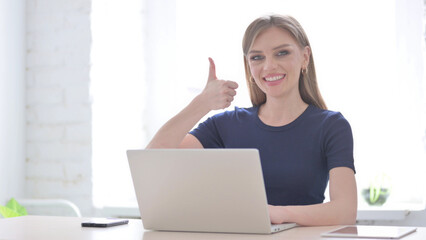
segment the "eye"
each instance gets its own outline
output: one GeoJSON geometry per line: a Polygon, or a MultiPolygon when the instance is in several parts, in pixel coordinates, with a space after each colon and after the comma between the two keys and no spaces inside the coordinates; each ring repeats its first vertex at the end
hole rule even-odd
{"type": "Polygon", "coordinates": [[[251,56],[250,59],[254,61],[262,60],[264,57],[260,55],[253,55],[255,56],[251,56]]]}
{"type": "Polygon", "coordinates": [[[277,56],[284,56],[289,54],[289,51],[285,50],[281,50],[283,51],[279,51],[277,54],[277,56]]]}

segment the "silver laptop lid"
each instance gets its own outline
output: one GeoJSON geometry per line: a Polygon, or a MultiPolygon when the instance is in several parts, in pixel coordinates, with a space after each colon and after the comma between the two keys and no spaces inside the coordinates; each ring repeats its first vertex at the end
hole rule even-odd
{"type": "Polygon", "coordinates": [[[144,229],[159,230],[182,231],[253,233],[270,233],[271,229],[266,196],[258,150],[254,149],[157,149],[153,150],[131,150],[127,151],[132,176],[144,229]]]}

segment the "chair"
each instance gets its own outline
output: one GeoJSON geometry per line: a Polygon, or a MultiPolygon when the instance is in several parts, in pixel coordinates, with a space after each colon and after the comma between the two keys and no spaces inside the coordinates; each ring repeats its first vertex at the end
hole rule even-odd
{"type": "Polygon", "coordinates": [[[26,199],[16,199],[18,203],[26,208],[28,214],[31,215],[57,216],[72,216],[81,217],[81,213],[79,209],[75,204],[68,200],[62,199],[26,199]]]}

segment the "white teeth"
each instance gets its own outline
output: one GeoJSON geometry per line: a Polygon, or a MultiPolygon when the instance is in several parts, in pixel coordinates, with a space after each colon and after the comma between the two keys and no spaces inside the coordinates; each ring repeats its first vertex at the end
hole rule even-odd
{"type": "Polygon", "coordinates": [[[265,78],[263,78],[267,81],[276,81],[281,79],[284,78],[285,75],[280,75],[278,76],[271,77],[265,78]]]}

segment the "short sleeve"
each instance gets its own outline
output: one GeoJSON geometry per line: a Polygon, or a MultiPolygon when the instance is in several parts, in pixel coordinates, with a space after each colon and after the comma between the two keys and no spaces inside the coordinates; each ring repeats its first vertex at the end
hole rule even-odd
{"type": "Polygon", "coordinates": [[[325,156],[327,162],[327,166],[328,170],[338,167],[346,167],[350,168],[355,172],[354,160],[353,153],[353,137],[351,127],[349,123],[343,116],[341,113],[337,113],[330,116],[328,123],[325,127],[324,132],[324,143],[323,147],[325,156]]]}
{"type": "Polygon", "coordinates": [[[189,132],[191,134],[197,138],[200,141],[204,148],[223,148],[224,146],[223,142],[218,131],[215,116],[209,118],[205,121],[199,124],[196,128],[189,132]]]}

